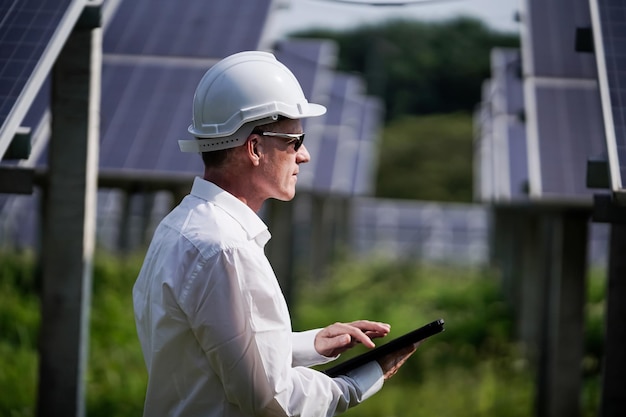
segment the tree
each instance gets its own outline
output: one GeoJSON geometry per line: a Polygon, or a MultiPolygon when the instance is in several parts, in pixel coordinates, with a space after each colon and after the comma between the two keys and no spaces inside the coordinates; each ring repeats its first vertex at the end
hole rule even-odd
{"type": "Polygon", "coordinates": [[[331,39],[337,42],[339,49],[338,71],[361,73],[366,82],[369,94],[380,97],[384,100],[387,121],[406,115],[445,113],[462,111],[470,113],[481,98],[481,87],[483,80],[490,77],[490,51],[494,46],[515,47],[519,45],[518,35],[494,32],[478,20],[466,17],[437,23],[405,20],[392,20],[376,25],[366,25],[347,31],[316,30],[298,33],[293,36],[299,37],[331,39]]]}

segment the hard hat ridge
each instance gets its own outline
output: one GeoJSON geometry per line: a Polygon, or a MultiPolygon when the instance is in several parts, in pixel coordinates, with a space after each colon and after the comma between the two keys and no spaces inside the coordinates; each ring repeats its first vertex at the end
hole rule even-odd
{"type": "Polygon", "coordinates": [[[198,139],[178,141],[182,152],[204,152],[234,147],[243,144],[255,126],[274,122],[280,115],[293,119],[320,116],[326,112],[326,108],[321,105],[308,102],[297,79],[289,69],[275,58],[273,54],[260,51],[247,51],[234,54],[221,60],[207,71],[197,86],[193,101],[193,119],[188,131],[198,139]]]}

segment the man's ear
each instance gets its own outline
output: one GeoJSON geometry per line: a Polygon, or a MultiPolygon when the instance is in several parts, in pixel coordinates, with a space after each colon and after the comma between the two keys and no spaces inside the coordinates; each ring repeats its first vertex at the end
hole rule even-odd
{"type": "Polygon", "coordinates": [[[257,138],[251,135],[246,143],[246,151],[248,157],[254,165],[258,165],[260,158],[260,152],[259,150],[260,144],[257,138]]]}

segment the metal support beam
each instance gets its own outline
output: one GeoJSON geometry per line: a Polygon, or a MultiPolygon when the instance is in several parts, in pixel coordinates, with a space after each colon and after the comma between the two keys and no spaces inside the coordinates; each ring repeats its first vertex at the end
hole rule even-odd
{"type": "Polygon", "coordinates": [[[37,416],[83,416],[85,412],[85,377],[88,352],[88,331],[93,253],[95,241],[96,202],[99,132],[99,113],[101,74],[101,30],[77,26],[69,37],[54,67],[52,81],[52,130],[49,151],[49,172],[44,193],[44,207],[42,245],[42,292],[41,297],[42,319],[40,333],[40,359],[37,416]]]}
{"type": "Polygon", "coordinates": [[[585,281],[587,269],[587,244],[589,213],[585,210],[577,211],[564,209],[561,213],[550,213],[544,218],[542,242],[546,243],[545,282],[545,316],[540,325],[542,329],[540,347],[536,405],[538,417],[558,417],[565,416],[574,417],[582,415],[580,402],[582,381],[581,365],[583,356],[585,281]]]}
{"type": "Polygon", "coordinates": [[[626,316],[626,260],[626,218],[622,218],[622,224],[611,224],[610,249],[606,298],[605,339],[604,343],[605,351],[603,369],[600,417],[622,417],[626,408],[626,384],[624,384],[624,374],[626,370],[626,316]]]}
{"type": "Polygon", "coordinates": [[[535,373],[538,368],[538,353],[542,319],[545,314],[545,303],[540,302],[544,293],[544,285],[545,278],[541,273],[543,263],[545,257],[540,239],[540,216],[534,213],[527,213],[519,218],[519,238],[521,242],[521,262],[520,305],[517,328],[519,337],[522,342],[525,353],[535,373]]]}

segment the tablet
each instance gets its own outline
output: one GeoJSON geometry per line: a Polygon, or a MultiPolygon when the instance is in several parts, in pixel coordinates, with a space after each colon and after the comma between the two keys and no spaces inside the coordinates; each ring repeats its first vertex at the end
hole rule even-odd
{"type": "Polygon", "coordinates": [[[444,330],[444,319],[438,319],[419,328],[403,335],[385,344],[367,351],[364,353],[323,371],[327,376],[334,377],[344,374],[367,363],[382,357],[388,354],[425,339],[444,330]]]}

